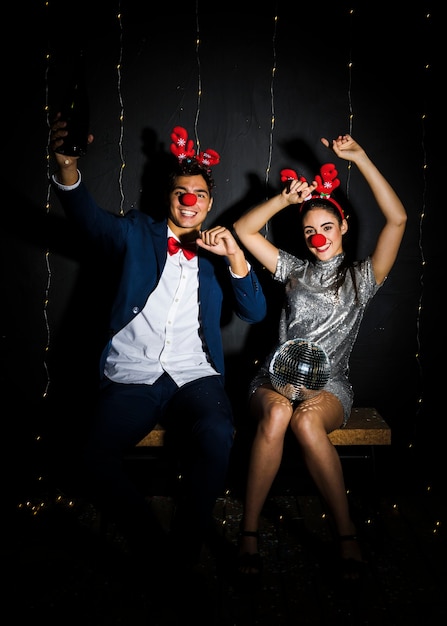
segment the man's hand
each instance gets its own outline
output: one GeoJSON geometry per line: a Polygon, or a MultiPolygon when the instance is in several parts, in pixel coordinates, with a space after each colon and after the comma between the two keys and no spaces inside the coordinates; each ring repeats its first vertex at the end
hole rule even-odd
{"type": "MultiPolygon", "coordinates": [[[[78,157],[61,154],[56,150],[63,144],[64,138],[69,133],[65,130],[67,123],[60,118],[62,113],[58,112],[51,125],[50,130],[49,146],[55,160],[59,168],[56,174],[57,180],[62,184],[67,185],[71,185],[76,183],[78,179],[78,170],[77,165],[78,157]]],[[[88,140],[88,145],[93,142],[94,136],[89,133],[88,140]]]]}
{"type": "Polygon", "coordinates": [[[248,273],[248,268],[244,252],[240,247],[232,234],[226,227],[220,226],[216,226],[211,229],[202,231],[196,241],[198,246],[215,254],[221,256],[226,256],[229,260],[231,269],[233,273],[239,276],[246,276],[248,273]]]}

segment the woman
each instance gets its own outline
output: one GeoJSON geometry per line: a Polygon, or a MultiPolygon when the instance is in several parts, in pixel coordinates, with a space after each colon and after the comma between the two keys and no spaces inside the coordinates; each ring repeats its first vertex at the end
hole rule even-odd
{"type": "Polygon", "coordinates": [[[348,230],[348,223],[339,204],[330,197],[330,193],[339,183],[334,165],[328,164],[321,169],[324,180],[319,176],[310,184],[291,170],[286,170],[288,183],[282,192],[250,210],[234,224],[235,232],[247,249],[285,288],[286,298],[279,324],[279,344],[294,338],[302,338],[316,344],[325,351],[329,358],[331,370],[330,378],[321,391],[301,401],[290,401],[272,386],[269,375],[270,355],[251,384],[250,409],[258,422],[251,453],[239,543],[238,574],[248,579],[261,574],[262,562],[258,547],[258,531],[259,517],[281,462],[286,431],[290,427],[300,446],[306,466],[327,505],[340,541],[340,554],[344,575],[349,578],[358,576],[363,559],[354,524],[350,515],[340,458],[327,433],[343,426],[349,417],[353,400],[352,388],[348,379],[348,361],[365,310],[369,302],[383,284],[396,259],[406,226],[406,212],[398,196],[361,147],[351,136],[346,134],[330,141],[322,137],[321,142],[340,158],[354,163],[366,180],[384,217],[384,225],[378,237],[373,253],[363,261],[348,263],[343,247],[343,237],[348,230]],[[313,261],[302,260],[278,248],[259,232],[272,217],[291,204],[299,205],[304,237],[313,261]]]}

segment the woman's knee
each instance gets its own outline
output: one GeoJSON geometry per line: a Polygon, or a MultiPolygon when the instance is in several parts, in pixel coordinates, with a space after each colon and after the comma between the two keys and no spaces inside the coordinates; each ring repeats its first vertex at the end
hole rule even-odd
{"type": "Polygon", "coordinates": [[[303,402],[297,406],[294,412],[290,423],[292,431],[300,443],[311,442],[317,437],[326,436],[331,431],[341,425],[343,418],[343,407],[337,398],[329,393],[322,393],[321,397],[317,397],[303,402]]]}
{"type": "Polygon", "coordinates": [[[319,430],[326,434],[321,422],[315,414],[311,411],[303,411],[296,409],[290,423],[291,430],[298,441],[302,444],[314,437],[316,432],[319,430]]]}
{"type": "Polygon", "coordinates": [[[278,438],[283,438],[289,425],[292,414],[292,407],[289,401],[285,397],[284,399],[280,399],[268,403],[263,407],[258,416],[258,433],[262,434],[266,439],[272,440],[278,438]]]}

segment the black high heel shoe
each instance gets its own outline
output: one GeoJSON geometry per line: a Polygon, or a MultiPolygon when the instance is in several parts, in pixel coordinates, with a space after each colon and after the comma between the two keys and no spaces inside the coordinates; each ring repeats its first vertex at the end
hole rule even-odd
{"type": "MultiPolygon", "coordinates": [[[[352,557],[348,558],[340,557],[341,571],[342,579],[346,581],[358,581],[363,578],[366,572],[367,565],[367,561],[357,559],[352,557]]],[[[346,542],[350,541],[354,542],[358,542],[358,537],[354,534],[349,535],[342,535],[337,538],[341,542],[346,542]]]]}
{"type": "MultiPolygon", "coordinates": [[[[253,553],[244,552],[238,555],[236,561],[236,574],[238,585],[245,587],[249,586],[251,588],[259,583],[262,575],[263,565],[261,554],[258,552],[253,553]]],[[[238,534],[239,545],[242,537],[254,537],[259,541],[259,531],[251,531],[241,530],[238,534]]]]}

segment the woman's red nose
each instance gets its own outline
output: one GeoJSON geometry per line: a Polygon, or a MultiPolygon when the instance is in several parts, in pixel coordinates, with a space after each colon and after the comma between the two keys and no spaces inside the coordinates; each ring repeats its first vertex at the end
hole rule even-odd
{"type": "Polygon", "coordinates": [[[180,196],[180,201],[182,205],[187,206],[193,206],[195,203],[196,205],[197,197],[195,194],[191,193],[186,193],[180,196]]]}
{"type": "Polygon", "coordinates": [[[326,242],[326,239],[324,235],[320,234],[316,234],[311,236],[310,241],[311,245],[316,248],[323,246],[326,242]]]}

